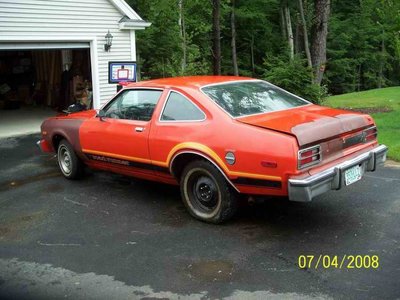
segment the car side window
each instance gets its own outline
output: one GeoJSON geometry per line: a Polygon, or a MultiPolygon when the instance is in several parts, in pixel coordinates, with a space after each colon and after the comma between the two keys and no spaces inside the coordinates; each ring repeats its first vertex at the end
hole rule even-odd
{"type": "Polygon", "coordinates": [[[117,119],[136,120],[149,121],[151,118],[155,107],[162,93],[162,90],[129,90],[129,89],[119,94],[113,101],[104,108],[105,117],[117,119]]]}
{"type": "Polygon", "coordinates": [[[194,104],[184,96],[180,94],[175,92],[171,92],[168,98],[160,119],[162,121],[200,121],[206,118],[205,114],[194,104]]]}

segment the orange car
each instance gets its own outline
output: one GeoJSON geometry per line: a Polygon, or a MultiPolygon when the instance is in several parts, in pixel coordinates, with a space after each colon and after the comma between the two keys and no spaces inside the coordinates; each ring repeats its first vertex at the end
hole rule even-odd
{"type": "Polygon", "coordinates": [[[50,118],[41,125],[42,138],[38,143],[43,151],[57,153],[59,167],[66,178],[75,179],[82,175],[84,165],[95,168],[170,184],[180,185],[183,202],[193,216],[206,222],[219,223],[233,216],[238,207],[238,194],[285,196],[294,201],[311,201],[314,197],[330,190],[338,190],[361,179],[366,171],[373,171],[386,160],[387,147],[377,143],[377,130],[373,120],[369,115],[318,106],[267,82],[250,78],[217,76],[199,76],[162,79],[129,84],[98,111],[91,110],[50,118]]]}

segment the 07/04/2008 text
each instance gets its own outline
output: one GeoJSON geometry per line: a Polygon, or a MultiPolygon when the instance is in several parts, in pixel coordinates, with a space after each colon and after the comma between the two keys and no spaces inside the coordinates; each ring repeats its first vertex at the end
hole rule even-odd
{"type": "Polygon", "coordinates": [[[328,269],[332,268],[337,269],[379,269],[379,259],[378,255],[325,255],[321,254],[319,255],[300,255],[298,258],[298,264],[299,268],[304,269],[316,269],[320,268],[324,269],[328,269]]]}

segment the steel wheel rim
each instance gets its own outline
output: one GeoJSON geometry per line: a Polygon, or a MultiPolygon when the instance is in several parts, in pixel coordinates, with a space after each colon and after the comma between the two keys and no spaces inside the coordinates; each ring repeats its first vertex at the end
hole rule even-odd
{"type": "Polygon", "coordinates": [[[66,147],[64,146],[60,146],[58,155],[59,157],[59,162],[62,172],[67,175],[71,173],[72,169],[72,162],[70,153],[66,147]]]}
{"type": "Polygon", "coordinates": [[[197,210],[207,214],[213,213],[218,207],[220,203],[220,196],[219,189],[214,179],[208,173],[201,170],[197,170],[191,174],[188,180],[188,190],[193,207],[197,210]]]}
{"type": "Polygon", "coordinates": [[[209,177],[205,176],[200,176],[195,181],[193,187],[193,194],[195,197],[195,199],[199,204],[207,209],[214,209],[217,205],[217,188],[215,184],[209,177]]]}

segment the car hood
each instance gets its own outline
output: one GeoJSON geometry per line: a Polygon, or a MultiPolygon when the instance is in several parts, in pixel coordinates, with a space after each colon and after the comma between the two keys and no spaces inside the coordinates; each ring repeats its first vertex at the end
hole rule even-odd
{"type": "Polygon", "coordinates": [[[372,118],[368,115],[342,110],[323,107],[316,105],[309,105],[301,107],[245,117],[235,119],[239,122],[255,126],[269,129],[290,134],[296,137],[300,146],[311,144],[321,140],[329,139],[347,132],[348,132],[374,124],[372,118]]]}

